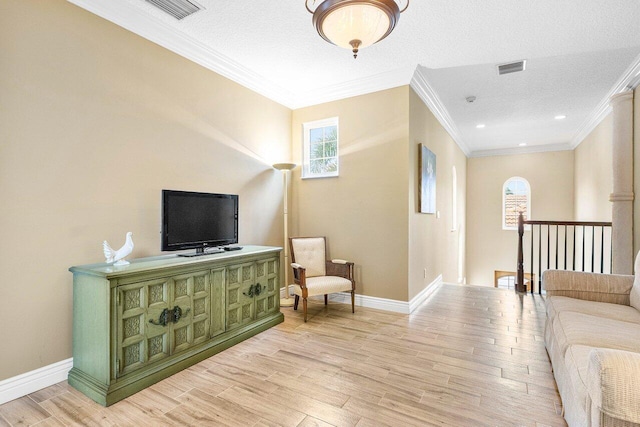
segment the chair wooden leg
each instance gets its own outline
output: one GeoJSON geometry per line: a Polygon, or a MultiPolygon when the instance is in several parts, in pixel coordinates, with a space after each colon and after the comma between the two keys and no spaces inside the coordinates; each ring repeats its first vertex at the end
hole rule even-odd
{"type": "Polygon", "coordinates": [[[327,305],[328,301],[328,296],[326,293],[324,296],[324,304],[327,305]]]}
{"type": "Polygon", "coordinates": [[[352,290],[351,293],[352,311],[352,313],[355,313],[355,291],[352,290]]]}
{"type": "Polygon", "coordinates": [[[294,310],[297,310],[299,302],[299,295],[295,295],[294,302],[294,307],[293,305],[294,310]]]}
{"type": "Polygon", "coordinates": [[[306,324],[307,320],[307,299],[305,298],[303,298],[303,305],[304,321],[306,324]]]}

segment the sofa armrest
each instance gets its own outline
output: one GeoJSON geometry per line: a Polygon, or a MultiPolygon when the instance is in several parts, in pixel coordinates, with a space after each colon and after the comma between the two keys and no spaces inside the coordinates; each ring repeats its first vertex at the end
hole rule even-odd
{"type": "Polygon", "coordinates": [[[640,354],[628,351],[599,348],[590,351],[587,372],[587,390],[591,399],[592,406],[598,409],[604,414],[612,418],[633,423],[640,423],[640,388],[637,380],[640,376],[640,354]]]}
{"type": "Polygon", "coordinates": [[[543,287],[546,291],[548,296],[565,296],[580,299],[601,302],[613,303],[625,305],[630,305],[630,293],[634,280],[634,276],[567,271],[563,270],[548,270],[543,273],[542,279],[543,287]]]}

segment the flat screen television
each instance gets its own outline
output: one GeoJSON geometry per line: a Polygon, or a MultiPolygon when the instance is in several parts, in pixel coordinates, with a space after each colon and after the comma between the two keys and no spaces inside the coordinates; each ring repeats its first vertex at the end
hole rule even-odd
{"type": "Polygon", "coordinates": [[[181,255],[199,255],[213,252],[204,249],[238,243],[238,195],[205,193],[169,190],[162,190],[162,251],[173,251],[196,248],[196,253],[181,255]]]}

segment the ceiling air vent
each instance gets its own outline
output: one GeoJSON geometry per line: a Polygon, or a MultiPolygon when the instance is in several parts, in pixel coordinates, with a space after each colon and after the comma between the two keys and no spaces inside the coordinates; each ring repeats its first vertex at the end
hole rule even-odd
{"type": "Polygon", "coordinates": [[[515,62],[498,65],[497,64],[498,74],[501,75],[517,72],[525,71],[526,60],[525,60],[515,62]]]}
{"type": "Polygon", "coordinates": [[[161,10],[169,14],[178,20],[180,20],[200,10],[202,7],[198,5],[193,2],[186,0],[145,0],[149,3],[155,6],[161,10]]]}

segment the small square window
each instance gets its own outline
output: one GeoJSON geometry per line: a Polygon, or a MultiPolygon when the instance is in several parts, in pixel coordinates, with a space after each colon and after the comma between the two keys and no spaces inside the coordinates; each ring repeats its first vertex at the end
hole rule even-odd
{"type": "Polygon", "coordinates": [[[302,178],[317,178],[338,176],[339,172],[339,147],[338,124],[338,117],[326,119],[312,122],[304,123],[303,127],[304,135],[303,160],[303,167],[302,178]]]}

